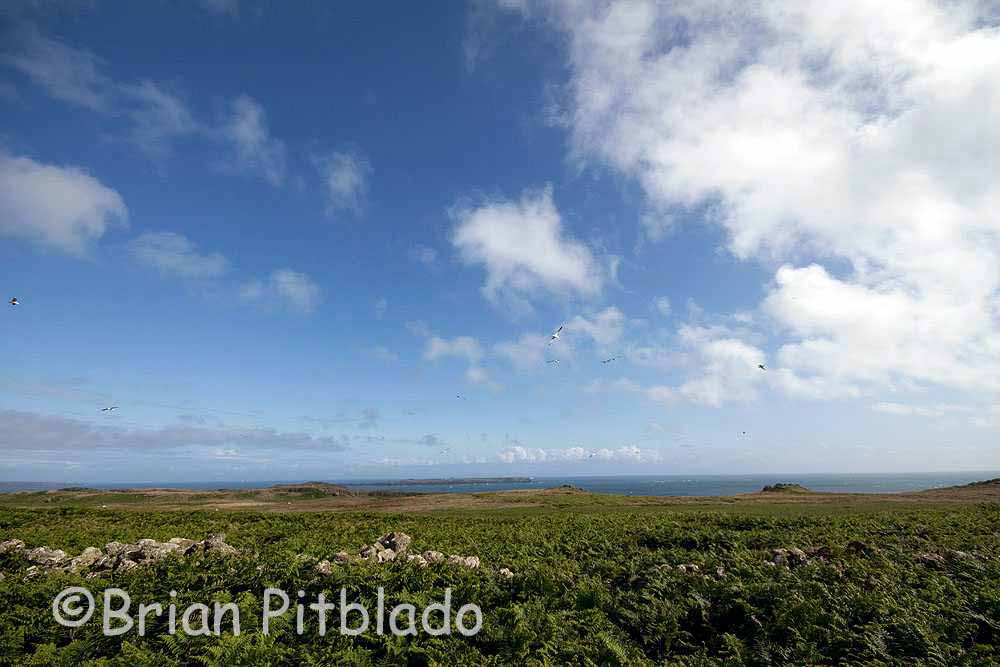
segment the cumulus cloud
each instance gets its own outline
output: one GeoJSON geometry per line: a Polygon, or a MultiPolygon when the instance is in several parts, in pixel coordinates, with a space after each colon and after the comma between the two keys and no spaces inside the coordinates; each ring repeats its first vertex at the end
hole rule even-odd
{"type": "Polygon", "coordinates": [[[513,445],[497,453],[497,459],[505,463],[544,463],[567,462],[607,462],[632,463],[657,462],[662,458],[657,451],[626,445],[613,449],[603,448],[589,449],[578,446],[560,449],[529,448],[522,445],[513,445]]]}
{"type": "Polygon", "coordinates": [[[132,240],[128,246],[130,253],[137,261],[157,269],[164,273],[177,275],[186,278],[209,278],[221,276],[228,270],[229,262],[224,256],[218,253],[204,254],[199,253],[195,245],[183,235],[170,232],[147,232],[132,240]]]}
{"type": "Polygon", "coordinates": [[[468,384],[482,386],[495,391],[502,389],[502,385],[494,381],[488,370],[480,366],[472,365],[467,368],[465,374],[465,379],[468,384]]]}
{"type": "Polygon", "coordinates": [[[327,204],[327,214],[332,215],[345,211],[359,217],[364,208],[368,189],[368,183],[372,169],[368,160],[359,154],[350,152],[334,152],[327,156],[316,160],[316,164],[323,181],[327,204]]]}
{"type": "Polygon", "coordinates": [[[125,227],[128,211],[120,195],[78,167],[46,165],[25,157],[17,157],[0,151],[0,233],[31,242],[39,246],[78,256],[85,255],[92,242],[100,238],[111,228],[118,225],[125,227]]]}
{"type": "Polygon", "coordinates": [[[275,187],[283,183],[287,173],[285,144],[281,140],[272,136],[269,129],[265,110],[257,101],[246,95],[240,95],[231,102],[228,116],[220,128],[220,132],[231,148],[231,156],[221,164],[224,169],[256,175],[275,187]]]}
{"type": "Polygon", "coordinates": [[[463,359],[472,363],[478,362],[483,356],[482,348],[476,339],[468,336],[461,336],[451,339],[447,339],[436,336],[432,336],[428,341],[424,354],[424,358],[431,361],[443,358],[452,357],[463,359]]]}
{"type": "MultiPolygon", "coordinates": [[[[548,22],[566,35],[568,72],[560,118],[570,128],[574,158],[610,167],[635,179],[645,193],[651,234],[659,233],[675,213],[701,212],[709,223],[723,226],[733,255],[790,262],[776,274],[776,293],[766,304],[781,332],[793,338],[781,352],[783,384],[822,396],[874,391],[900,383],[937,384],[959,390],[998,390],[1000,337],[996,313],[1000,273],[999,181],[994,177],[1000,140],[993,102],[1000,94],[1000,36],[987,2],[906,0],[891,3],[719,2],[529,3],[521,11],[548,22]]],[[[720,393],[707,381],[688,390],[709,399],[720,393]]]]}
{"type": "MultiPolygon", "coordinates": [[[[525,333],[518,339],[514,341],[507,341],[496,344],[493,349],[495,354],[508,362],[519,371],[537,371],[543,368],[548,348],[549,336],[536,333],[525,333]]],[[[567,344],[562,344],[557,352],[560,356],[568,358],[572,356],[572,348],[567,344]]]]}
{"type": "Polygon", "coordinates": [[[573,239],[564,231],[561,217],[554,204],[551,186],[540,191],[524,193],[519,201],[488,201],[474,207],[456,207],[450,212],[455,224],[451,239],[465,265],[482,265],[487,274],[483,292],[490,300],[501,300],[516,304],[526,304],[541,291],[560,294],[596,295],[602,287],[603,278],[598,265],[589,249],[582,243],[573,239]]]}
{"type": "Polygon", "coordinates": [[[305,274],[284,268],[273,271],[265,280],[257,279],[244,284],[239,292],[244,299],[263,303],[282,304],[302,312],[312,312],[321,300],[321,289],[305,274]]]}
{"type": "Polygon", "coordinates": [[[618,342],[624,331],[625,316],[618,308],[611,306],[591,317],[579,315],[570,320],[566,325],[565,334],[567,338],[580,333],[590,338],[599,346],[609,346],[618,342]]]}

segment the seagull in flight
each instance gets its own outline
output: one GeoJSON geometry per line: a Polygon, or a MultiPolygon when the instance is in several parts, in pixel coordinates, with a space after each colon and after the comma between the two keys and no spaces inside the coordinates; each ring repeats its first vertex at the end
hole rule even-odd
{"type": "Polygon", "coordinates": [[[555,364],[557,365],[561,362],[559,361],[561,360],[557,359],[546,360],[546,364],[555,364]]]}
{"type": "Polygon", "coordinates": [[[106,407],[101,409],[101,411],[105,412],[109,412],[119,408],[119,406],[109,406],[111,407],[106,407]]]}
{"type": "Polygon", "coordinates": [[[12,306],[16,306],[20,305],[18,298],[14,297],[10,299],[9,304],[12,306]]]}
{"type": "Polygon", "coordinates": [[[561,331],[563,330],[563,325],[560,325],[550,336],[549,344],[559,340],[561,331]]]}
{"type": "Polygon", "coordinates": [[[765,365],[765,364],[762,363],[757,365],[758,368],[763,371],[766,371],[767,369],[765,365]]]}
{"type": "Polygon", "coordinates": [[[467,400],[463,395],[459,394],[458,394],[455,396],[459,399],[463,400],[467,400]]]}

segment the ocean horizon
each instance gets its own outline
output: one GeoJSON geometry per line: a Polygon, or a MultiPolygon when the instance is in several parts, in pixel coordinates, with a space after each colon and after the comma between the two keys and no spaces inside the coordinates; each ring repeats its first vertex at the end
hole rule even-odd
{"type": "Polygon", "coordinates": [[[755,492],[764,486],[781,482],[797,483],[817,492],[862,493],[896,493],[959,485],[999,477],[1000,471],[944,471],[913,473],[833,473],[641,475],[504,477],[486,477],[379,479],[340,478],[334,479],[174,481],[102,482],[67,481],[63,482],[0,482],[0,494],[24,491],[42,491],[72,487],[83,487],[109,490],[131,488],[224,489],[241,489],[267,487],[272,485],[318,481],[341,485],[360,491],[390,491],[402,493],[460,493],[549,488],[566,484],[578,487],[590,492],[627,495],[671,496],[721,496],[755,492]]]}

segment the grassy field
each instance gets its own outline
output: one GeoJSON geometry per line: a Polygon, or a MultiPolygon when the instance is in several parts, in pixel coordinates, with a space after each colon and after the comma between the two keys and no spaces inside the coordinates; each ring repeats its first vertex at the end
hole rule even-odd
{"type": "Polygon", "coordinates": [[[372,497],[245,492],[87,492],[13,494],[0,497],[0,539],[19,538],[29,546],[61,547],[72,554],[115,540],[194,538],[221,531],[240,554],[170,557],[143,568],[92,578],[60,572],[24,579],[29,563],[19,554],[0,555],[0,658],[5,664],[74,665],[336,665],[511,665],[996,665],[1000,660],[1000,510],[994,490],[882,496],[762,493],[730,498],[643,498],[593,495],[572,490],[413,497],[372,497]],[[454,609],[470,601],[482,607],[485,622],[477,635],[395,637],[369,632],[359,636],[318,635],[314,618],[308,615],[302,635],[295,633],[292,614],[265,637],[260,628],[263,589],[304,590],[306,601],[343,589],[371,610],[379,586],[385,588],[386,608],[409,601],[419,609],[451,589],[454,609]],[[234,601],[241,610],[241,636],[170,636],[164,620],[151,617],[146,636],[103,637],[98,620],[79,628],[60,627],[51,616],[52,597],[69,585],[87,585],[97,594],[110,585],[125,589],[135,602],[170,602],[173,589],[177,605],[234,601]],[[342,550],[354,551],[392,530],[413,536],[411,552],[428,550],[480,556],[480,569],[439,565],[423,568],[400,561],[335,565],[330,575],[317,575],[314,564],[342,550]],[[776,548],[804,550],[801,562],[774,556],[776,548]],[[499,568],[510,568],[513,578],[498,576],[499,568]]]}

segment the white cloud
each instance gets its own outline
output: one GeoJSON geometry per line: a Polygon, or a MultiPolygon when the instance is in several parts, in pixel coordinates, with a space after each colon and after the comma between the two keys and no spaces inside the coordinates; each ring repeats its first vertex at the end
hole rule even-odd
{"type": "Polygon", "coordinates": [[[428,341],[423,357],[428,360],[435,360],[448,357],[456,357],[474,363],[478,362],[483,356],[482,348],[476,339],[468,336],[460,336],[449,340],[434,335],[428,341]]]}
{"type": "Polygon", "coordinates": [[[680,340],[691,348],[696,356],[699,369],[699,375],[683,383],[677,390],[680,395],[694,402],[716,407],[731,401],[749,401],[757,397],[757,385],[762,381],[762,372],[757,366],[765,363],[765,356],[761,350],[736,338],[718,336],[718,330],[685,326],[679,332],[680,340]]]}
{"type": "Polygon", "coordinates": [[[96,111],[105,110],[111,106],[110,91],[113,84],[104,74],[104,62],[89,51],[75,49],[59,41],[43,36],[33,29],[22,29],[10,40],[11,50],[3,54],[2,61],[20,71],[54,98],[96,111]]]}
{"type": "Polygon", "coordinates": [[[525,192],[519,201],[486,202],[477,207],[462,207],[452,210],[451,215],[455,223],[451,240],[466,265],[483,265],[488,275],[482,292],[490,299],[525,304],[543,290],[558,294],[577,294],[592,296],[600,291],[603,281],[599,268],[588,247],[565,234],[560,216],[554,205],[551,187],[535,192],[525,192]]]}
{"type": "Polygon", "coordinates": [[[225,169],[257,175],[270,184],[276,186],[282,184],[286,177],[286,150],[283,142],[273,137],[269,130],[265,111],[259,103],[247,95],[241,95],[232,101],[230,114],[220,128],[221,135],[230,145],[233,154],[222,165],[225,169]]]}
{"type": "Polygon", "coordinates": [[[193,116],[181,96],[160,84],[147,80],[131,83],[115,81],[105,74],[106,63],[88,50],[78,49],[46,36],[33,29],[21,29],[11,41],[12,49],[2,57],[2,61],[20,71],[54,98],[114,118],[126,117],[130,122],[124,132],[127,138],[149,154],[159,158],[170,153],[170,140],[200,132],[204,129],[193,116]]]}
{"type": "Polygon", "coordinates": [[[74,167],[62,167],[43,164],[26,157],[16,157],[0,151],[0,233],[73,255],[82,256],[86,254],[91,243],[100,238],[112,227],[117,225],[126,226],[128,211],[120,195],[81,169],[74,167]]]}
{"type": "Polygon", "coordinates": [[[121,86],[119,89],[122,97],[126,100],[125,110],[133,125],[130,134],[133,142],[152,156],[165,156],[171,152],[171,141],[203,131],[201,124],[196,120],[180,95],[148,80],[144,80],[135,85],[121,86]]]}
{"type": "Polygon", "coordinates": [[[661,315],[665,317],[670,315],[671,311],[671,304],[669,298],[664,296],[654,298],[653,305],[656,311],[661,315]]]}
{"type": "Polygon", "coordinates": [[[623,377],[613,380],[608,380],[601,378],[595,378],[583,386],[583,390],[587,393],[592,394],[597,394],[607,392],[617,392],[636,393],[642,391],[641,386],[633,380],[623,377]]]}
{"type": "Polygon", "coordinates": [[[318,437],[307,433],[277,431],[271,428],[253,428],[231,427],[209,428],[184,424],[172,425],[159,428],[130,428],[99,424],[66,417],[0,409],[0,423],[5,424],[0,434],[0,446],[6,452],[26,452],[49,451],[68,452],[121,450],[132,454],[137,450],[160,452],[169,449],[183,449],[195,447],[232,448],[237,444],[240,449],[311,450],[335,452],[343,451],[346,447],[341,439],[333,437],[318,437]]]}
{"type": "Polygon", "coordinates": [[[428,268],[433,269],[437,267],[438,261],[438,252],[433,248],[419,244],[412,247],[408,252],[408,256],[411,260],[422,264],[428,268]]]}
{"type": "Polygon", "coordinates": [[[644,449],[627,445],[614,449],[603,448],[595,449],[589,449],[578,446],[560,449],[529,448],[522,445],[515,445],[506,448],[497,453],[497,459],[505,463],[544,463],[567,462],[586,462],[595,463],[608,462],[631,463],[656,462],[661,459],[660,454],[654,450],[644,449]]]}
{"type": "Polygon", "coordinates": [[[302,312],[310,312],[315,309],[321,299],[321,289],[305,274],[285,268],[273,271],[267,279],[251,281],[243,285],[240,292],[244,299],[261,302],[283,304],[302,312]]]}
{"type": "Polygon", "coordinates": [[[344,210],[358,217],[364,209],[368,188],[368,182],[372,169],[368,161],[361,155],[349,152],[333,152],[329,156],[316,160],[317,167],[323,180],[327,202],[327,212],[331,215],[344,210]]]}
{"type": "Polygon", "coordinates": [[[900,416],[919,416],[937,418],[952,414],[967,414],[972,412],[972,408],[968,406],[948,404],[926,405],[916,405],[891,402],[879,402],[872,406],[874,411],[900,416]]]}
{"type": "Polygon", "coordinates": [[[495,354],[509,362],[512,366],[521,371],[538,371],[543,368],[547,357],[556,358],[572,358],[572,348],[565,344],[561,344],[559,350],[549,350],[549,336],[533,333],[525,333],[517,341],[508,341],[496,344],[493,349],[495,354]]]}
{"type": "Polygon", "coordinates": [[[568,338],[579,332],[592,339],[597,345],[605,347],[617,343],[623,334],[625,319],[624,315],[618,308],[611,306],[591,317],[578,315],[568,322],[563,335],[568,338]]]}
{"type": "Polygon", "coordinates": [[[496,391],[502,389],[501,385],[493,380],[489,372],[480,366],[473,365],[468,367],[465,373],[465,379],[469,384],[483,386],[496,391]]]}
{"type": "Polygon", "coordinates": [[[225,273],[229,266],[228,260],[219,253],[199,254],[195,245],[183,235],[170,232],[147,232],[129,242],[129,251],[136,260],[166,273],[171,273],[187,278],[208,278],[217,277],[225,273]]]}
{"type": "MultiPolygon", "coordinates": [[[[801,263],[804,256],[845,270],[790,264],[778,271],[776,290],[766,305],[781,333],[793,338],[778,355],[784,367],[773,381],[817,396],[876,391],[902,383],[936,384],[959,390],[1000,391],[1000,332],[996,316],[1000,275],[1000,182],[995,177],[1000,134],[994,102],[1000,95],[1000,34],[985,2],[967,1],[896,0],[884,3],[806,1],[718,2],[535,3],[525,12],[530,16],[544,16],[567,35],[569,76],[562,117],[571,130],[575,158],[609,166],[635,179],[645,193],[652,221],[667,219],[676,212],[709,210],[705,220],[724,227],[734,256],[801,263]]],[[[688,393],[712,401],[730,392],[707,380],[690,386],[688,393]]]]}
{"type": "Polygon", "coordinates": [[[218,15],[227,15],[231,17],[237,17],[239,13],[239,0],[197,0],[199,5],[204,9],[210,13],[218,15]]]}

